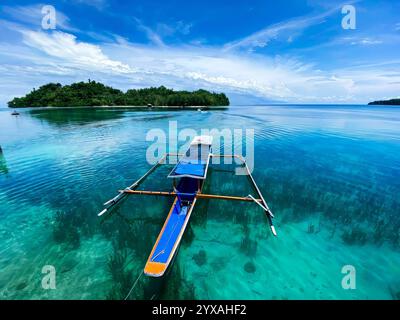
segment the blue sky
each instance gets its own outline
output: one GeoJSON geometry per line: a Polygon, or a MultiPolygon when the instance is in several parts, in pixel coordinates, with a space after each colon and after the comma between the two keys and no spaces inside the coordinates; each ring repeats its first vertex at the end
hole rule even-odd
{"type": "Polygon", "coordinates": [[[320,0],[274,1],[180,1],[64,0],[44,2],[14,0],[0,2],[0,103],[3,104],[15,96],[20,96],[34,88],[51,81],[65,84],[90,78],[121,89],[163,85],[176,89],[191,89],[203,88],[227,93],[234,104],[269,102],[308,103],[365,103],[372,100],[400,97],[400,1],[324,1],[320,0]],[[43,5],[52,5],[56,10],[56,30],[42,29],[43,5]],[[356,10],[356,30],[342,29],[343,5],[352,5],[356,10]]]}

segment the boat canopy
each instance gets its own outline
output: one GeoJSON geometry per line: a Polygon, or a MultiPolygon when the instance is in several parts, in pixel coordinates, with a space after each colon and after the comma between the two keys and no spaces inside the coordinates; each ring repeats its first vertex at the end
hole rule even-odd
{"type": "Polygon", "coordinates": [[[196,136],[192,141],[189,148],[183,157],[179,161],[178,163],[170,173],[167,178],[177,178],[188,177],[196,179],[205,179],[207,171],[210,158],[212,141],[212,136],[196,136]]]}
{"type": "Polygon", "coordinates": [[[213,137],[211,136],[206,135],[202,135],[200,136],[195,136],[190,145],[207,145],[211,146],[212,145],[213,137]]]}

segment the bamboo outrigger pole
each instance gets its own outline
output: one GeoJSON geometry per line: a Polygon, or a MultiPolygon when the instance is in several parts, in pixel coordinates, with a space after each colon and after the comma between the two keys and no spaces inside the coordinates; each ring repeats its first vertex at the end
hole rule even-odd
{"type": "Polygon", "coordinates": [[[278,236],[277,235],[272,219],[274,218],[274,216],[263,196],[256,183],[250,171],[246,161],[241,155],[231,154],[233,155],[217,155],[213,154],[210,156],[215,157],[232,157],[240,159],[243,163],[245,167],[248,176],[257,193],[257,194],[260,199],[258,200],[253,197],[254,196],[249,195],[248,197],[254,201],[263,208],[264,212],[265,212],[270,225],[271,230],[274,236],[278,236]]]}
{"type": "Polygon", "coordinates": [[[274,236],[278,236],[277,235],[275,228],[273,224],[272,218],[274,218],[274,216],[263,196],[256,183],[249,169],[245,160],[246,159],[242,159],[246,169],[249,178],[253,184],[260,199],[264,207],[263,208],[265,212],[269,222],[271,230],[274,236]]]}
{"type": "Polygon", "coordinates": [[[111,209],[126,196],[125,190],[133,190],[141,184],[159,165],[163,163],[168,156],[181,156],[181,154],[167,153],[152,167],[141,177],[131,185],[128,187],[123,190],[125,191],[119,191],[119,194],[113,198],[104,203],[103,205],[108,207],[102,210],[97,216],[101,216],[111,209]]]}
{"type": "MultiPolygon", "coordinates": [[[[218,195],[208,194],[196,193],[196,198],[209,199],[231,200],[238,201],[243,201],[250,202],[254,201],[258,203],[262,202],[262,200],[260,199],[256,199],[252,197],[244,197],[230,196],[218,195]]],[[[174,197],[176,196],[187,195],[184,193],[169,192],[163,191],[156,191],[136,190],[120,190],[120,192],[123,192],[129,194],[147,195],[160,196],[170,196],[174,197]]]]}

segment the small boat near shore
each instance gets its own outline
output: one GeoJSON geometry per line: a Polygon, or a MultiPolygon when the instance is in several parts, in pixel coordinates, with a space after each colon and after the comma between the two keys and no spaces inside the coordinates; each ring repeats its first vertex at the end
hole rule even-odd
{"type": "Polygon", "coordinates": [[[20,115],[20,113],[15,110],[11,113],[11,115],[16,116],[20,115]]]}
{"type": "Polygon", "coordinates": [[[214,199],[236,201],[254,202],[264,210],[272,232],[276,237],[276,232],[272,220],[274,216],[269,208],[256,183],[250,171],[244,158],[239,155],[218,155],[212,153],[212,144],[213,138],[210,136],[196,136],[192,141],[186,153],[182,155],[176,154],[166,154],[143,176],[133,184],[124,190],[120,190],[119,195],[103,204],[107,207],[101,211],[97,216],[101,216],[110,210],[127,195],[136,195],[163,196],[173,197],[174,200],[164,224],[158,236],[144,268],[144,274],[153,277],[160,277],[165,273],[176,253],[196,203],[197,199],[214,199]],[[209,194],[202,193],[203,186],[206,179],[210,162],[213,157],[233,157],[241,160],[247,172],[247,175],[257,195],[248,195],[244,197],[209,194]],[[179,161],[170,173],[167,178],[172,179],[172,190],[168,192],[162,191],[138,190],[139,185],[160,165],[163,164],[168,156],[179,156],[179,161]]]}

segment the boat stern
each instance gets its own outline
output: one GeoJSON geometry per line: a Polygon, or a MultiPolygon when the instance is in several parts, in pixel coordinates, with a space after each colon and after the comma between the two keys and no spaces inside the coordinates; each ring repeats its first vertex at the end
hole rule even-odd
{"type": "Polygon", "coordinates": [[[163,276],[168,266],[169,265],[164,263],[154,262],[148,261],[145,266],[144,270],[144,274],[148,276],[155,277],[159,277],[163,276]]]}

